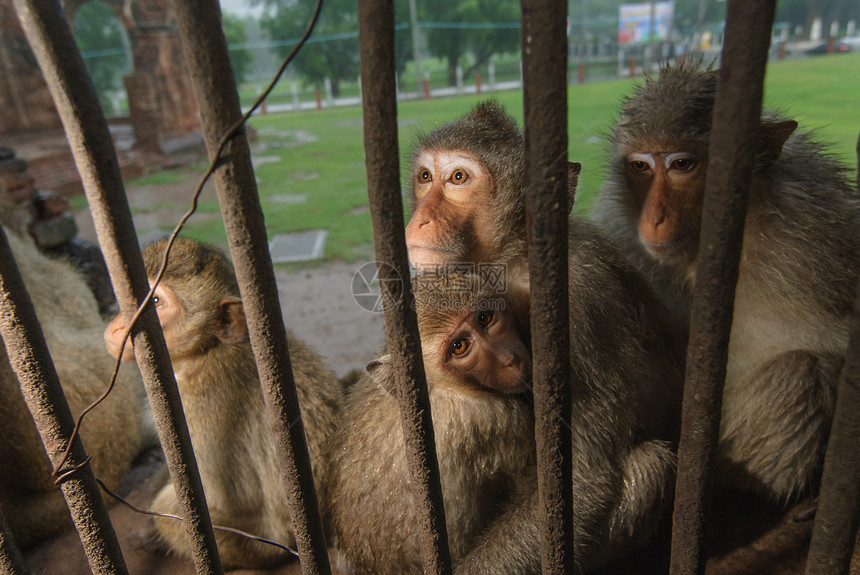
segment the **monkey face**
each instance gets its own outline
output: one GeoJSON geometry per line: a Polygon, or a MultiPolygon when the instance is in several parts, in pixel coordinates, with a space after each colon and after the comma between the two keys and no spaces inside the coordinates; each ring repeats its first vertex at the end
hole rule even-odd
{"type": "Polygon", "coordinates": [[[104,336],[106,347],[108,351],[116,360],[121,355],[122,361],[133,361],[135,358],[131,336],[126,342],[125,346],[121,348],[127,327],[125,320],[122,314],[118,314],[105,329],[104,336]]]}
{"type": "Polygon", "coordinates": [[[706,169],[706,161],[701,154],[686,151],[666,152],[654,152],[638,150],[626,154],[625,177],[639,214],[638,227],[640,241],[651,256],[660,261],[667,261],[679,258],[694,258],[698,247],[698,238],[706,169]]]}
{"type": "Polygon", "coordinates": [[[459,325],[442,339],[440,359],[446,372],[451,373],[465,384],[506,394],[520,393],[527,390],[530,379],[530,357],[527,349],[516,329],[514,322],[509,314],[503,311],[486,310],[470,312],[459,325]]]}
{"type": "Polygon", "coordinates": [[[406,229],[406,239],[411,264],[417,268],[428,270],[445,263],[480,261],[493,237],[493,222],[489,208],[492,200],[493,184],[491,175],[482,161],[473,154],[460,150],[428,149],[420,152],[414,160],[411,181],[415,204],[415,210],[406,229]]]}
{"type": "MultiPolygon", "coordinates": [[[[175,347],[176,331],[176,324],[180,322],[185,313],[183,305],[175,293],[168,285],[160,284],[156,289],[152,297],[151,302],[157,312],[168,347],[172,351],[175,347]]],[[[104,334],[107,349],[116,359],[119,355],[127,327],[126,321],[122,314],[118,314],[107,327],[104,334]]],[[[122,349],[122,361],[130,361],[135,359],[132,339],[130,337],[122,349]]]]}

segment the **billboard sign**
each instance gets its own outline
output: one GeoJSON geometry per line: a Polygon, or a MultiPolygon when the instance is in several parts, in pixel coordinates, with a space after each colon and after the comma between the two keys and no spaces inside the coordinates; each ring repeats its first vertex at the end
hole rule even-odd
{"type": "Polygon", "coordinates": [[[674,6],[674,1],[666,1],[664,2],[650,2],[621,5],[619,9],[619,22],[618,41],[620,45],[640,43],[665,40],[668,36],[672,25],[674,6]],[[652,30],[652,3],[653,5],[654,23],[653,27],[654,37],[649,37],[652,30]]]}

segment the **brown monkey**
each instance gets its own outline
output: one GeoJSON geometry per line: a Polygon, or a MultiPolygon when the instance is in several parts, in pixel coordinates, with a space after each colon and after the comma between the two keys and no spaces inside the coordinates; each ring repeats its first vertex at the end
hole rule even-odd
{"type": "MultiPolygon", "coordinates": [[[[231,263],[218,249],[192,240],[178,239],[172,248],[169,263],[153,297],[172,362],[213,523],[246,531],[290,546],[295,544],[285,489],[277,462],[275,447],[247,329],[236,276],[231,263]]],[[[320,450],[335,426],[343,391],[320,357],[290,334],[289,348],[315,480],[318,486],[323,474],[320,450]]],[[[262,567],[284,561],[290,556],[283,550],[216,530],[220,555],[226,566],[262,567]]],[[[155,526],[161,539],[174,551],[187,556],[191,555],[182,522],[157,518],[155,526]]],[[[180,510],[172,482],[159,491],[151,507],[158,512],[175,514],[180,510]]],[[[116,357],[127,325],[120,314],[107,328],[104,336],[109,351],[116,357]]],[[[165,241],[144,248],[143,257],[149,277],[154,278],[160,268],[165,241]]],[[[124,360],[134,359],[134,349],[128,343],[122,354],[124,360]]]]}
{"type": "MultiPolygon", "coordinates": [[[[815,486],[833,411],[836,381],[843,361],[860,263],[860,196],[850,186],[847,171],[793,121],[765,111],[762,117],[746,219],[730,340],[718,451],[722,467],[719,477],[734,486],[759,490],[782,503],[815,486]]],[[[624,103],[612,133],[609,178],[600,196],[594,217],[614,236],[683,322],[688,322],[691,292],[695,279],[705,177],[709,159],[708,143],[718,72],[704,69],[696,61],[662,69],[658,78],[649,78],[624,103]]]]}
{"type": "MultiPolygon", "coordinates": [[[[505,300],[484,288],[454,290],[426,279],[415,283],[418,318],[434,428],[452,559],[457,562],[480,532],[497,516],[513,488],[527,476],[535,484],[532,408],[523,396],[530,376],[530,358],[515,316],[504,307],[505,300]]],[[[380,575],[422,574],[417,528],[419,521],[412,502],[409,472],[389,356],[368,363],[367,372],[347,393],[342,425],[335,433],[331,446],[327,518],[331,523],[332,543],[338,552],[338,567],[345,572],[380,575]]]]}
{"type": "MultiPolygon", "coordinates": [[[[683,376],[683,342],[666,317],[666,309],[650,291],[646,283],[592,224],[572,217],[569,238],[569,304],[571,331],[571,367],[581,385],[573,390],[574,491],[577,534],[575,556],[581,570],[597,566],[649,539],[667,506],[674,478],[674,457],[664,440],[674,438],[683,376]]],[[[523,325],[528,307],[528,274],[522,134],[514,121],[495,103],[482,103],[464,117],[420,137],[413,161],[410,186],[415,205],[406,233],[412,264],[425,269],[442,264],[504,264],[512,300],[523,325]]],[[[518,537],[537,543],[539,522],[536,497],[529,496],[519,505],[531,508],[514,510],[490,530],[463,565],[463,572],[482,564],[488,573],[503,572],[508,564],[523,564],[523,573],[540,571],[538,546],[515,543],[518,537]]],[[[571,206],[579,165],[569,164],[571,206]]]]}
{"type": "MultiPolygon", "coordinates": [[[[39,251],[20,225],[22,215],[4,204],[0,209],[0,215],[9,243],[42,327],[53,361],[71,410],[75,417],[103,393],[114,369],[114,362],[103,353],[103,324],[96,301],[84,278],[69,262],[50,258],[39,251]]],[[[63,497],[51,474],[52,468],[7,356],[5,346],[0,344],[0,419],[3,423],[3,432],[0,436],[0,507],[18,544],[25,548],[73,525],[63,497]]],[[[109,487],[116,489],[140,451],[156,442],[154,426],[139,376],[132,367],[120,371],[111,395],[87,416],[81,428],[81,435],[95,472],[109,487]]]]}
{"type": "MultiPolygon", "coordinates": [[[[413,158],[409,186],[412,215],[406,230],[406,239],[411,264],[419,269],[430,270],[441,264],[490,262],[507,264],[509,277],[520,277],[527,272],[527,246],[522,135],[514,119],[507,115],[498,103],[487,100],[460,119],[442,126],[428,134],[421,134],[413,158]]],[[[567,209],[571,210],[580,164],[568,162],[570,195],[567,209]]]]}

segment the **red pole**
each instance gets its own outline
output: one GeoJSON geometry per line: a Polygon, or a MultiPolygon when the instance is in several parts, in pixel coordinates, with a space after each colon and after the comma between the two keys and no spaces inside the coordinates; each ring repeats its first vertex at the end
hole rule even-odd
{"type": "Polygon", "coordinates": [[[581,84],[585,83],[585,65],[583,64],[579,64],[578,69],[578,82],[581,84]]]}
{"type": "Polygon", "coordinates": [[[636,74],[636,62],[635,58],[631,58],[630,60],[629,67],[629,76],[633,78],[636,74]]]}
{"type": "Polygon", "coordinates": [[[476,92],[479,96],[481,93],[481,83],[482,79],[480,73],[477,73],[475,77],[476,92]]]}
{"type": "Polygon", "coordinates": [[[317,108],[318,110],[322,110],[322,101],[321,94],[320,90],[316,90],[315,93],[315,97],[317,108]]]}
{"type": "Polygon", "coordinates": [[[423,82],[423,87],[424,97],[425,101],[430,99],[430,87],[429,80],[425,79],[423,82]]]}

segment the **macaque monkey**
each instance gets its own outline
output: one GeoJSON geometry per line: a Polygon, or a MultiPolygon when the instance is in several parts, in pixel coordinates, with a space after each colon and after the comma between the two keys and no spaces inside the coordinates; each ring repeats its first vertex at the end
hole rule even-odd
{"type": "MultiPolygon", "coordinates": [[[[834,406],[837,377],[843,363],[860,265],[860,198],[850,185],[848,173],[809,134],[798,130],[796,122],[765,111],[762,116],[748,204],[728,354],[718,450],[720,465],[717,478],[737,488],[754,490],[783,503],[816,487],[834,406]]],[[[622,105],[620,117],[612,131],[609,174],[593,217],[613,236],[685,326],[689,321],[690,299],[695,280],[705,179],[709,161],[709,137],[718,73],[689,61],[663,68],[658,78],[648,78],[622,105]]]]}
{"type": "MultiPolygon", "coordinates": [[[[113,372],[115,362],[103,353],[103,324],[97,303],[84,278],[69,262],[51,258],[39,251],[21,224],[23,215],[10,206],[1,205],[0,220],[40,322],[56,370],[72,413],[76,417],[105,391],[113,372]]],[[[41,540],[73,527],[71,517],[59,487],[55,485],[50,462],[6,354],[6,348],[0,338],[0,420],[3,424],[0,440],[0,507],[18,545],[26,549],[41,540]]],[[[121,369],[114,388],[109,397],[85,417],[81,430],[81,436],[95,474],[113,489],[117,489],[138,453],[156,442],[155,429],[139,376],[134,368],[121,369]]]]}
{"type": "MultiPolygon", "coordinates": [[[[575,557],[581,570],[595,568],[649,540],[670,503],[674,476],[674,456],[667,441],[675,439],[683,376],[683,340],[667,319],[667,312],[648,286],[606,238],[591,223],[575,217],[570,220],[569,247],[569,306],[571,333],[571,369],[579,385],[573,389],[574,497],[576,526],[575,557]]],[[[405,232],[412,265],[424,270],[455,263],[504,265],[512,305],[522,325],[528,325],[528,271],[522,134],[514,121],[495,102],[482,103],[465,116],[420,137],[409,180],[415,209],[405,232]]],[[[507,565],[520,564],[524,573],[539,573],[539,515],[534,491],[490,530],[463,564],[463,573],[482,564],[486,573],[503,573],[507,565]]],[[[570,163],[569,172],[571,196],[567,208],[571,209],[579,165],[570,163]]]]}
{"type": "MultiPolygon", "coordinates": [[[[295,542],[285,488],[277,462],[275,447],[248,333],[237,281],[231,262],[216,248],[192,240],[178,239],[171,250],[169,263],[153,297],[171,359],[213,523],[239,529],[292,547],[295,542]]],[[[289,349],[315,479],[318,487],[324,472],[321,460],[322,448],[335,427],[342,396],[341,386],[315,353],[290,334],[289,349]]],[[[290,556],[281,549],[216,530],[219,553],[226,566],[263,567],[282,562],[290,556]]],[[[186,556],[191,556],[183,524],[173,519],[156,519],[155,527],[162,541],[173,551],[186,556]]],[[[104,336],[109,352],[126,360],[134,360],[134,348],[129,342],[121,352],[120,345],[127,327],[121,314],[106,329],[104,336]]],[[[171,481],[156,496],[151,508],[157,512],[179,514],[179,504],[171,481]]],[[[151,282],[160,268],[166,241],[147,246],[142,253],[151,282]]]]}
{"type": "MultiPolygon", "coordinates": [[[[532,408],[524,396],[530,377],[530,356],[516,318],[492,290],[466,288],[452,290],[441,276],[437,285],[426,279],[415,283],[415,293],[452,559],[456,563],[485,527],[497,516],[523,479],[536,485],[535,456],[532,408]]],[[[337,567],[344,573],[383,575],[419,574],[423,572],[417,530],[419,519],[415,510],[390,357],[386,355],[368,364],[367,373],[348,391],[342,421],[331,442],[326,516],[332,528],[331,544],[337,549],[337,567]]]]}

